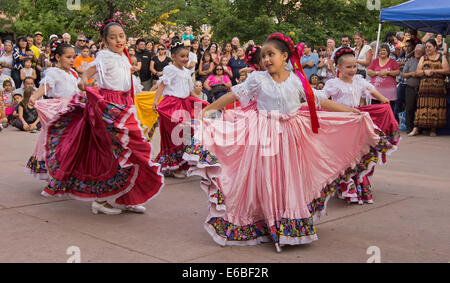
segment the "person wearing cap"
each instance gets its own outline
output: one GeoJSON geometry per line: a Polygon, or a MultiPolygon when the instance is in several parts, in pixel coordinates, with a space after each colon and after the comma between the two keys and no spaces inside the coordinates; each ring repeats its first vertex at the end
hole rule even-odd
{"type": "Polygon", "coordinates": [[[42,52],[44,47],[45,49],[45,46],[43,44],[43,38],[44,38],[42,33],[38,31],[36,32],[35,33],[35,39],[34,37],[35,42],[35,46],[41,50],[42,52]]]}
{"type": "Polygon", "coordinates": [[[49,41],[52,41],[54,39],[58,39],[58,36],[56,34],[52,34],[51,36],[50,34],[49,41]]]}

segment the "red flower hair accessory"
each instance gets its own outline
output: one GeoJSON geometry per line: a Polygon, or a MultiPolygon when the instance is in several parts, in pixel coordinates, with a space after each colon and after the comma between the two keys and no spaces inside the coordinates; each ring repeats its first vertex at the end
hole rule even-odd
{"type": "Polygon", "coordinates": [[[123,30],[124,28],[124,27],[120,20],[116,19],[109,19],[104,22],[100,28],[100,34],[103,39],[104,33],[104,29],[107,25],[111,23],[115,23],[119,24],[122,28],[123,30]]]}
{"type": "Polygon", "coordinates": [[[245,57],[245,63],[247,64],[251,64],[251,63],[253,59],[253,55],[254,57],[256,53],[260,48],[261,50],[261,46],[257,45],[255,46],[252,47],[252,48],[245,57]]]}

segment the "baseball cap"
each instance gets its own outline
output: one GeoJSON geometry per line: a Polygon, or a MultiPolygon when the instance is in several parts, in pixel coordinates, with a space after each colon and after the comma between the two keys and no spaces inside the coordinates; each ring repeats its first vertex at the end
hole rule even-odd
{"type": "Polygon", "coordinates": [[[36,31],[34,35],[36,36],[39,35],[43,36],[42,32],[38,31],[37,32],[36,31]]]}
{"type": "Polygon", "coordinates": [[[50,34],[49,40],[52,40],[54,38],[58,38],[58,36],[54,34],[52,34],[51,36],[50,34]]]}

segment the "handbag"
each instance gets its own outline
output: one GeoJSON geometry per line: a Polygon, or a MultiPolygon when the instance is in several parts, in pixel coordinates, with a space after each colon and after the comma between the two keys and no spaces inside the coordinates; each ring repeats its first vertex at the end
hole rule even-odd
{"type": "Polygon", "coordinates": [[[213,97],[217,96],[215,95],[217,94],[225,92],[228,92],[228,88],[223,84],[218,84],[211,86],[211,90],[210,92],[213,97]]]}

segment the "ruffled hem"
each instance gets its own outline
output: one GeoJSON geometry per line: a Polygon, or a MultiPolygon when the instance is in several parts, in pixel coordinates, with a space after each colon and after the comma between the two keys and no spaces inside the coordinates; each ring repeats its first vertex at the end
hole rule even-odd
{"type": "MultiPolygon", "coordinates": [[[[56,147],[61,141],[61,134],[73,120],[69,117],[63,116],[74,111],[78,108],[85,109],[88,98],[80,95],[76,95],[63,113],[56,116],[49,124],[48,140],[46,145],[47,153],[47,160],[50,176],[49,185],[44,190],[43,194],[49,196],[69,196],[78,200],[89,201],[108,201],[115,199],[117,206],[144,205],[158,195],[164,186],[164,178],[159,165],[150,159],[152,147],[146,142],[147,138],[142,129],[139,125],[136,112],[133,107],[123,106],[105,101],[101,115],[107,131],[112,139],[111,149],[114,157],[118,162],[117,168],[107,178],[98,178],[94,176],[75,176],[71,174],[65,178],[54,178],[52,167],[58,168],[58,161],[56,157],[56,147]],[[147,148],[142,147],[133,149],[141,139],[147,148]],[[152,186],[144,186],[141,182],[152,182],[152,186]],[[136,187],[138,191],[131,191],[136,187]],[[55,125],[55,129],[50,128],[55,125]]],[[[88,90],[94,93],[97,90],[92,88],[88,90]]],[[[96,97],[96,94],[87,93],[96,97]]]]}
{"type": "MultiPolygon", "coordinates": [[[[368,146],[365,153],[361,153],[360,158],[356,158],[347,169],[341,171],[321,185],[322,189],[319,196],[315,197],[308,207],[311,216],[308,220],[308,231],[314,231],[313,233],[292,237],[292,235],[284,235],[285,231],[292,231],[292,229],[279,229],[275,226],[275,234],[271,226],[272,234],[262,233],[261,235],[243,240],[242,236],[238,232],[236,237],[231,239],[223,237],[224,228],[218,230],[212,223],[222,223],[221,225],[227,228],[227,237],[234,231],[245,231],[249,225],[241,226],[227,222],[224,218],[226,210],[226,204],[220,189],[220,182],[218,178],[221,172],[220,166],[206,166],[205,168],[191,171],[191,175],[197,175],[202,177],[201,188],[207,193],[210,212],[205,224],[205,228],[217,244],[222,245],[256,245],[260,243],[272,241],[276,243],[294,245],[303,244],[307,244],[318,239],[315,230],[315,223],[319,221],[322,216],[326,215],[326,209],[329,199],[336,194],[342,183],[346,183],[353,178],[361,180],[372,173],[374,166],[380,162],[382,155],[389,153],[396,148],[391,144],[380,130],[380,138],[378,144],[372,147],[368,146]]],[[[282,219],[278,219],[278,223],[282,223],[288,221],[299,221],[304,223],[306,219],[298,219],[292,220],[282,219]]],[[[245,223],[244,220],[238,222],[245,223]]],[[[264,222],[263,226],[268,224],[264,222]]]]}
{"type": "Polygon", "coordinates": [[[45,161],[38,161],[35,156],[31,156],[27,164],[25,169],[25,173],[27,173],[40,180],[48,180],[48,171],[46,166],[45,161]]]}

